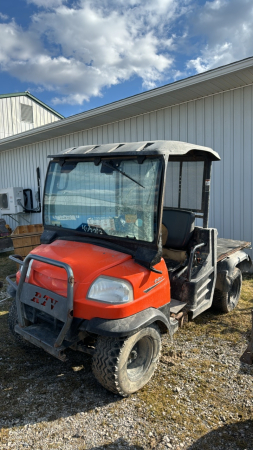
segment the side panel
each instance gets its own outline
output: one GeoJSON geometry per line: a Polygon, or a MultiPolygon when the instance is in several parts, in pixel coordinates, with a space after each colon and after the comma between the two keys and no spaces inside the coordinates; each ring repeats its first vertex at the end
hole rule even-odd
{"type": "Polygon", "coordinates": [[[178,277],[171,277],[171,298],[184,302],[188,302],[185,308],[189,313],[192,319],[210,307],[212,303],[217,274],[217,229],[206,229],[195,227],[193,239],[198,244],[204,243],[205,245],[196,251],[194,260],[194,264],[191,273],[186,271],[178,277]]]}

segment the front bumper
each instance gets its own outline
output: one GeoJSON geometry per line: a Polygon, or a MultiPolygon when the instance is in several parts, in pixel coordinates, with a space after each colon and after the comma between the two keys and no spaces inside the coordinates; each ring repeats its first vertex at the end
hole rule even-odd
{"type": "Polygon", "coordinates": [[[21,261],[12,256],[10,258],[23,266],[20,280],[18,286],[12,279],[15,275],[6,278],[9,284],[8,291],[12,297],[16,298],[18,317],[18,323],[15,328],[15,331],[28,341],[46,351],[59,359],[64,360],[65,358],[64,350],[69,347],[73,346],[81,341],[89,335],[96,335],[116,337],[126,337],[134,334],[155,322],[164,330],[169,330],[170,335],[173,336],[173,324],[170,319],[170,312],[169,303],[163,311],[152,307],[146,309],[135,314],[122,319],[105,319],[96,317],[89,320],[73,318],[73,293],[74,279],[72,269],[67,264],[36,255],[32,254],[27,256],[25,260],[21,261]],[[25,281],[29,263],[31,259],[64,268],[68,276],[68,290],[67,297],[63,297],[55,293],[37,286],[30,284],[25,281]]]}

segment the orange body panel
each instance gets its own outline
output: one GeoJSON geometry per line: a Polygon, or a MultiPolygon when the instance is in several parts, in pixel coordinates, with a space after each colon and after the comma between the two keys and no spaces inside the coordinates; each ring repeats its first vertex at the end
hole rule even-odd
{"type": "MultiPolygon", "coordinates": [[[[131,256],[126,254],[92,244],[59,240],[50,244],[42,245],[31,252],[32,253],[69,264],[73,271],[75,280],[74,289],[74,317],[85,319],[91,319],[95,317],[111,319],[117,319],[127,317],[150,307],[158,308],[170,301],[170,284],[166,265],[163,259],[155,267],[157,270],[162,271],[162,274],[155,273],[137,264],[131,256]],[[93,281],[100,275],[126,280],[132,285],[134,294],[134,300],[130,302],[122,304],[111,304],[87,299],[88,291],[93,281]]],[[[29,283],[42,287],[63,296],[67,295],[67,275],[64,269],[35,261],[33,261],[31,273],[29,277],[29,283]]],[[[17,282],[19,281],[20,273],[17,273],[17,282]]]]}

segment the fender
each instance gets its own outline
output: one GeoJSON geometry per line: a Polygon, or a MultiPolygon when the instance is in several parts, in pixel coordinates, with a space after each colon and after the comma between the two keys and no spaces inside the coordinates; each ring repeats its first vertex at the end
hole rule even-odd
{"type": "Polygon", "coordinates": [[[158,322],[158,325],[164,329],[165,328],[169,331],[171,338],[173,333],[170,321],[167,316],[167,310],[165,315],[161,310],[153,308],[149,308],[131,316],[121,319],[117,319],[111,320],[99,318],[94,318],[90,320],[85,320],[78,329],[81,331],[85,331],[89,333],[105,336],[118,337],[123,337],[130,336],[142,329],[145,328],[155,322],[158,322]]]}
{"type": "Polygon", "coordinates": [[[240,250],[225,259],[217,264],[217,275],[216,288],[224,292],[228,292],[230,290],[232,283],[234,279],[234,271],[236,267],[243,271],[249,271],[252,266],[252,262],[250,256],[245,252],[240,250]]]}

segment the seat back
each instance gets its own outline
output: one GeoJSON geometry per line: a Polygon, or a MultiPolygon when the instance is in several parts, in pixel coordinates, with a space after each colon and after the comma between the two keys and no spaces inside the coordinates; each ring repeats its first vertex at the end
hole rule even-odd
{"type": "Polygon", "coordinates": [[[190,211],[186,211],[177,209],[163,209],[163,217],[162,221],[163,225],[167,228],[168,235],[164,246],[168,248],[180,250],[186,249],[189,242],[193,234],[195,223],[195,214],[190,211]]]}

